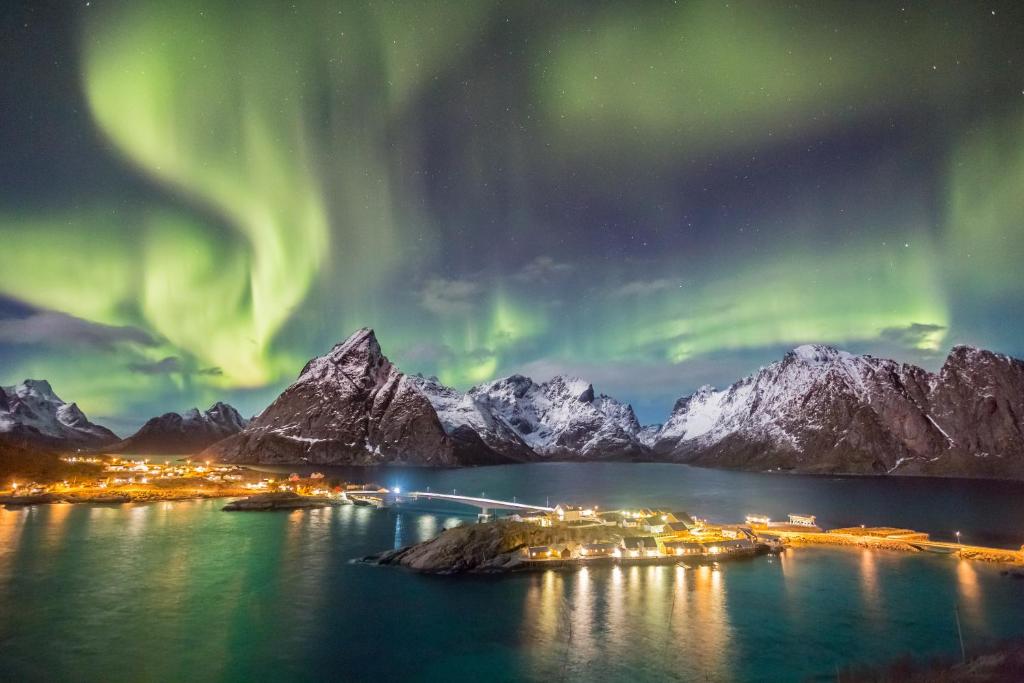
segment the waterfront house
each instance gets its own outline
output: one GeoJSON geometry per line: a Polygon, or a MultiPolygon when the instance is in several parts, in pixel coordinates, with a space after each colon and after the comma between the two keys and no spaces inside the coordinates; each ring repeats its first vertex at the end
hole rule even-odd
{"type": "Polygon", "coordinates": [[[692,528],[696,523],[694,518],[685,511],[675,511],[671,513],[671,515],[674,521],[685,524],[688,528],[692,528]]]}
{"type": "Polygon", "coordinates": [[[669,555],[684,556],[699,556],[704,554],[704,547],[701,543],[689,541],[669,541],[664,543],[665,554],[669,555]]]}
{"type": "Polygon", "coordinates": [[[660,554],[658,548],[657,541],[652,537],[628,537],[623,540],[623,555],[627,557],[632,557],[636,558],[643,557],[656,557],[660,554]]]}
{"type": "Polygon", "coordinates": [[[551,548],[547,546],[528,547],[528,557],[531,559],[549,559],[552,555],[551,548]]]}
{"type": "Polygon", "coordinates": [[[793,525],[811,527],[816,527],[816,518],[814,515],[794,514],[788,514],[789,524],[793,525]]]}
{"type": "Polygon", "coordinates": [[[655,514],[644,517],[640,521],[640,528],[651,533],[659,534],[664,532],[667,523],[664,515],[655,514]]]}
{"type": "Polygon", "coordinates": [[[677,535],[688,534],[690,529],[690,525],[688,525],[684,522],[680,521],[670,522],[665,525],[665,529],[666,533],[670,532],[677,535]]]}
{"type": "Polygon", "coordinates": [[[617,544],[613,543],[592,543],[581,546],[579,554],[583,557],[601,557],[614,556],[619,548],[617,544]]]}
{"type": "Polygon", "coordinates": [[[559,521],[566,522],[579,521],[582,517],[583,510],[579,507],[559,504],[555,507],[554,512],[559,521]]]}
{"type": "Polygon", "coordinates": [[[736,539],[723,541],[716,543],[720,553],[730,553],[754,550],[755,546],[752,540],[745,538],[738,538],[736,539]]]}

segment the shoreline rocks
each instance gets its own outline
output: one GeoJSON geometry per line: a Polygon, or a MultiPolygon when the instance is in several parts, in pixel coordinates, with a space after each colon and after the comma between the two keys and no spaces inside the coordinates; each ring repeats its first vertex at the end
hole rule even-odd
{"type": "Polygon", "coordinates": [[[323,497],[304,496],[290,492],[274,492],[254,495],[230,502],[221,509],[225,511],[267,511],[304,509],[328,507],[341,504],[332,499],[323,497]]]}

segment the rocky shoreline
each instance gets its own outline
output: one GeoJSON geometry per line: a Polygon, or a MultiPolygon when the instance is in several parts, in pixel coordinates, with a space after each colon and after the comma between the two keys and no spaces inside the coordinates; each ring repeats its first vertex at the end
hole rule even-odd
{"type": "Polygon", "coordinates": [[[499,573],[529,569],[533,563],[527,562],[520,551],[525,547],[557,544],[566,542],[587,543],[611,540],[608,528],[600,526],[548,528],[529,523],[501,520],[488,524],[470,524],[447,529],[433,539],[417,544],[365,557],[362,561],[370,564],[400,566],[422,573],[446,574],[469,573],[499,573]]]}
{"type": "Polygon", "coordinates": [[[338,500],[320,496],[306,496],[291,492],[273,492],[253,495],[230,502],[221,509],[225,511],[263,511],[309,509],[342,505],[338,500]]]}
{"type": "Polygon", "coordinates": [[[195,500],[244,496],[250,492],[246,489],[236,488],[185,489],[181,488],[133,488],[101,491],[81,491],[51,492],[32,495],[15,495],[0,496],[0,505],[15,507],[52,504],[114,504],[195,500]]]}

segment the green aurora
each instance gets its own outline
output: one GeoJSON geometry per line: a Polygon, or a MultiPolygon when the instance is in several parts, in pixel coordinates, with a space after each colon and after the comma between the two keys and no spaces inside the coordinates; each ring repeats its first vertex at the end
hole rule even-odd
{"type": "Polygon", "coordinates": [[[25,95],[11,111],[18,143],[2,164],[3,178],[22,179],[0,189],[0,383],[41,376],[92,415],[130,426],[156,413],[225,398],[256,412],[314,356],[362,325],[374,326],[388,355],[402,367],[462,387],[509,373],[587,373],[599,388],[635,402],[643,418],[659,419],[674,397],[707,380],[730,381],[800,343],[822,342],[935,366],[952,343],[968,342],[1024,354],[1024,285],[1016,270],[1024,255],[1024,62],[1014,52],[1024,41],[1020,9],[1011,4],[819,3],[803,8],[774,3],[496,3],[482,2],[324,3],[91,2],[44,18],[14,6],[5,11],[23,83],[48,78],[49,58],[30,56],[55,24],[69,37],[61,67],[73,74],[64,90],[25,95]],[[42,341],[25,330],[43,317],[95,328],[102,344],[59,333],[42,341]],[[42,145],[46,107],[70,114],[59,145],[42,145]],[[86,178],[59,171],[66,159],[91,171],[86,178]],[[30,181],[31,172],[54,175],[52,184],[30,181]]]}

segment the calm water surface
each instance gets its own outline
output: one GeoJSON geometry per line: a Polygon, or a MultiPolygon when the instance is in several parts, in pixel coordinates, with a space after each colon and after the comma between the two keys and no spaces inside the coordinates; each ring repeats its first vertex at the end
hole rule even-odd
{"type": "MultiPolygon", "coordinates": [[[[425,539],[469,517],[438,504],[389,512],[356,507],[281,513],[222,513],[222,500],[97,507],[64,505],[0,511],[0,680],[108,680],[112,681],[371,680],[834,680],[836,666],[892,659],[910,652],[920,657],[957,653],[956,609],[970,650],[1024,632],[1024,583],[1000,576],[999,568],[945,557],[847,549],[808,548],[713,568],[627,567],[495,577],[432,577],[350,563],[351,558],[425,539]]],[[[1024,544],[1024,485],[986,482],[794,477],[721,472],[666,465],[546,464],[448,471],[384,470],[376,472],[337,470],[331,474],[390,485],[541,502],[572,501],[608,506],[666,506],[728,522],[754,511],[782,518],[788,512],[816,513],[825,526],[884,523],[923,529],[943,538],[960,529],[965,541],[1024,544]]]]}

